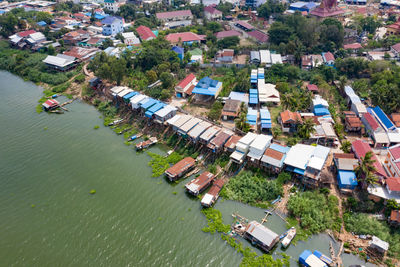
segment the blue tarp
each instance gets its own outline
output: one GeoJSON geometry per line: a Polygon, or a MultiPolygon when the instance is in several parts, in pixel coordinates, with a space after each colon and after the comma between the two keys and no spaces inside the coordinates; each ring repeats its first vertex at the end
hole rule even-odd
{"type": "Polygon", "coordinates": [[[151,118],[154,113],[163,108],[166,104],[162,103],[163,102],[158,102],[158,103],[149,108],[145,113],[145,116],[151,118]]]}
{"type": "Polygon", "coordinates": [[[328,109],[326,108],[321,107],[317,108],[314,108],[314,114],[317,116],[330,115],[330,113],[328,109]]]}
{"type": "Polygon", "coordinates": [[[305,172],[306,171],[298,168],[294,168],[293,171],[295,173],[302,175],[304,175],[305,172]]]}
{"type": "Polygon", "coordinates": [[[383,125],[386,129],[391,130],[392,130],[396,128],[392,121],[391,121],[379,106],[377,106],[373,108],[372,109],[375,114],[377,118],[383,125]]]}
{"type": "Polygon", "coordinates": [[[358,184],[356,177],[356,174],[352,171],[343,170],[339,170],[337,176],[339,188],[352,189],[354,189],[358,184]]]}
{"type": "Polygon", "coordinates": [[[45,26],[48,24],[44,21],[40,21],[36,23],[38,24],[37,25],[41,26],[45,26]]]}

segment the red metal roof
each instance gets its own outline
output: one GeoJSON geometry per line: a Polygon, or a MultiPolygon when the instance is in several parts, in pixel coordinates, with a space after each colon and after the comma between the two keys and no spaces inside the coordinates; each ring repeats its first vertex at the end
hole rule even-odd
{"type": "Polygon", "coordinates": [[[334,61],[335,60],[334,55],[330,52],[326,52],[324,55],[326,61],[334,61]]]}
{"type": "Polygon", "coordinates": [[[166,12],[156,13],[157,20],[158,19],[163,19],[174,18],[182,16],[192,16],[191,10],[180,10],[176,11],[166,12]]]}
{"type": "Polygon", "coordinates": [[[389,151],[395,160],[396,160],[400,159],[400,146],[397,146],[396,144],[396,146],[389,148],[389,151]]]}
{"type": "Polygon", "coordinates": [[[319,90],[317,85],[313,84],[308,84],[307,87],[308,90],[311,91],[318,91],[319,90]]]}
{"type": "Polygon", "coordinates": [[[190,32],[184,32],[180,33],[174,33],[168,34],[165,39],[173,43],[184,42],[196,41],[200,41],[204,40],[204,37],[200,35],[190,32]]]}
{"type": "Polygon", "coordinates": [[[250,24],[244,21],[238,20],[240,21],[236,21],[235,23],[247,29],[247,30],[251,30],[255,28],[250,24]]]}
{"type": "Polygon", "coordinates": [[[23,31],[16,34],[20,37],[26,37],[31,34],[36,33],[36,31],[34,30],[26,30],[28,31],[23,31]]]}
{"type": "Polygon", "coordinates": [[[355,154],[359,160],[364,157],[367,152],[371,151],[373,155],[372,158],[375,161],[373,165],[374,165],[377,174],[383,176],[383,177],[387,177],[387,175],[381,164],[375,154],[367,143],[361,140],[357,140],[352,142],[352,149],[355,154]]]}
{"type": "Polygon", "coordinates": [[[233,30],[229,30],[227,31],[223,31],[215,33],[216,38],[219,39],[229,37],[235,36],[239,36],[241,35],[240,32],[233,30]]]}
{"type": "Polygon", "coordinates": [[[217,179],[219,180],[215,180],[212,187],[211,188],[207,193],[214,196],[217,196],[221,190],[224,184],[224,181],[221,179],[217,179]]]}
{"type": "Polygon", "coordinates": [[[156,38],[155,34],[151,31],[151,29],[145,26],[141,25],[136,30],[138,34],[142,40],[148,40],[150,38],[156,38]]]}
{"type": "Polygon", "coordinates": [[[254,38],[259,42],[263,43],[268,41],[269,38],[268,35],[262,32],[257,30],[252,30],[254,31],[248,32],[248,35],[254,38]]]}
{"type": "Polygon", "coordinates": [[[369,125],[374,131],[380,127],[379,124],[373,116],[369,113],[364,113],[366,114],[363,114],[364,119],[366,120],[369,125]]]}
{"type": "Polygon", "coordinates": [[[192,81],[196,78],[194,74],[192,73],[191,73],[181,81],[177,86],[183,89],[184,88],[192,81]]]}
{"type": "Polygon", "coordinates": [[[393,191],[400,192],[400,178],[392,177],[390,177],[386,179],[386,183],[390,191],[393,191]]]}
{"type": "Polygon", "coordinates": [[[186,157],[171,167],[166,170],[165,172],[174,177],[179,176],[183,173],[187,171],[189,169],[194,166],[195,162],[195,160],[194,159],[190,157],[186,157]]]}
{"type": "Polygon", "coordinates": [[[207,12],[211,14],[222,14],[222,12],[218,10],[211,6],[207,6],[205,7],[204,8],[204,12],[207,12]]]}
{"type": "Polygon", "coordinates": [[[398,43],[394,45],[393,44],[392,49],[393,49],[398,52],[400,52],[400,43],[398,43]]]}

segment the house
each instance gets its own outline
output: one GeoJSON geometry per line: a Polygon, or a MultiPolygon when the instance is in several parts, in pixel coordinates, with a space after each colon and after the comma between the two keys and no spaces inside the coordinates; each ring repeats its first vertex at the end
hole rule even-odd
{"type": "Polygon", "coordinates": [[[252,163],[257,166],[267,148],[271,143],[273,137],[269,135],[259,134],[253,141],[250,145],[249,148],[249,152],[247,156],[249,159],[249,163],[252,163]]]}
{"type": "Polygon", "coordinates": [[[199,139],[202,133],[204,133],[208,128],[212,126],[211,123],[210,123],[206,121],[200,121],[199,123],[188,132],[188,135],[193,142],[196,143],[200,140],[199,139]]]}
{"type": "Polygon", "coordinates": [[[307,90],[313,93],[318,94],[318,92],[319,90],[317,85],[315,84],[307,84],[307,90]]]}
{"type": "Polygon", "coordinates": [[[234,50],[232,49],[224,49],[222,50],[217,52],[216,56],[215,57],[216,63],[220,62],[223,63],[231,63],[233,62],[234,54],[234,50]]]}
{"type": "Polygon", "coordinates": [[[363,48],[361,44],[359,43],[353,43],[349,44],[345,44],[343,47],[345,47],[343,48],[351,52],[352,53],[356,53],[361,49],[363,48]]]}
{"type": "Polygon", "coordinates": [[[328,109],[329,105],[328,102],[319,95],[315,95],[313,99],[312,100],[312,107],[313,113],[317,116],[321,116],[330,115],[330,113],[328,109]]]}
{"type": "Polygon", "coordinates": [[[394,58],[394,54],[393,53],[389,51],[390,52],[382,51],[367,51],[367,56],[366,54],[367,59],[371,61],[380,60],[385,60],[387,56],[389,58],[387,59],[394,58]]]}
{"type": "Polygon", "coordinates": [[[235,151],[236,145],[238,142],[242,137],[237,135],[232,135],[227,141],[224,146],[224,148],[226,151],[231,153],[235,151]]]}
{"type": "Polygon", "coordinates": [[[271,53],[271,63],[272,65],[277,64],[283,64],[283,62],[281,54],[271,53]]]}
{"type": "Polygon", "coordinates": [[[261,62],[260,54],[259,51],[250,51],[250,64],[252,64],[259,65],[261,62]]]}
{"type": "Polygon", "coordinates": [[[166,105],[161,109],[154,113],[154,121],[162,124],[168,120],[176,115],[177,109],[176,107],[170,105],[166,105]]]}
{"type": "Polygon", "coordinates": [[[60,106],[58,101],[54,99],[50,99],[46,101],[42,104],[42,108],[46,111],[48,111],[56,109],[60,106]]]}
{"type": "Polygon", "coordinates": [[[121,6],[121,3],[117,2],[119,1],[113,0],[104,0],[104,9],[111,11],[111,12],[116,13],[119,11],[119,7],[121,6]]]}
{"type": "Polygon", "coordinates": [[[319,145],[317,145],[314,149],[307,163],[307,165],[303,175],[302,180],[303,184],[312,188],[318,187],[322,183],[330,183],[334,181],[325,179],[330,177],[323,177],[323,170],[325,166],[330,165],[327,162],[330,151],[330,148],[319,145]]]}
{"type": "Polygon", "coordinates": [[[259,51],[260,55],[260,64],[263,66],[268,67],[266,68],[271,67],[272,63],[271,59],[271,55],[270,50],[261,50],[259,51]]]}
{"type": "Polygon", "coordinates": [[[222,130],[220,127],[216,126],[211,126],[213,127],[210,127],[204,132],[200,135],[200,143],[204,145],[208,145],[213,138],[222,130]]]}
{"type": "Polygon", "coordinates": [[[279,117],[278,119],[281,125],[283,133],[284,132],[296,132],[297,130],[297,126],[302,123],[302,119],[299,113],[297,112],[292,112],[288,110],[284,110],[286,111],[281,112],[279,117]]]}
{"type": "Polygon", "coordinates": [[[63,38],[65,44],[74,45],[87,39],[89,39],[90,35],[89,32],[81,29],[78,30],[69,32],[64,35],[63,38]]]}
{"type": "Polygon", "coordinates": [[[362,123],[360,119],[356,114],[355,112],[351,111],[346,111],[345,113],[344,111],[345,117],[345,128],[347,132],[360,132],[362,128],[362,123]]]}
{"type": "Polygon", "coordinates": [[[268,109],[268,108],[264,107],[266,108],[260,108],[260,129],[261,131],[268,130],[272,128],[272,124],[271,115],[268,109]]]}
{"type": "Polygon", "coordinates": [[[229,139],[230,139],[233,134],[234,133],[228,130],[223,130],[216,134],[214,138],[213,137],[207,146],[213,153],[218,153],[222,151],[223,151],[224,146],[229,139]]]}
{"type": "Polygon", "coordinates": [[[203,35],[199,35],[195,33],[191,32],[182,32],[178,33],[173,33],[169,34],[165,37],[167,41],[171,42],[173,44],[182,44],[191,45],[194,43],[199,43],[205,39],[203,35]]]}
{"type": "Polygon", "coordinates": [[[389,118],[379,106],[375,106],[377,107],[371,108],[368,111],[375,117],[386,132],[394,131],[396,130],[396,126],[393,123],[389,118]]]}
{"type": "Polygon", "coordinates": [[[230,155],[230,157],[234,163],[241,164],[248,153],[250,144],[252,143],[257,136],[257,134],[249,132],[237,142],[235,151],[230,155]]]}
{"type": "Polygon", "coordinates": [[[361,120],[365,128],[366,133],[367,133],[371,136],[376,132],[384,132],[384,130],[380,125],[376,119],[370,113],[366,113],[362,116],[361,120]]]}
{"type": "Polygon", "coordinates": [[[318,54],[313,54],[312,56],[311,54],[312,64],[312,68],[318,67],[318,66],[322,65],[324,61],[323,62],[323,58],[322,55],[318,54]]]}
{"type": "Polygon", "coordinates": [[[390,25],[386,26],[387,31],[386,34],[389,35],[398,35],[400,32],[400,19],[399,17],[398,21],[390,25]]]}
{"type": "Polygon", "coordinates": [[[140,45],[140,41],[138,37],[137,38],[133,32],[124,32],[120,34],[123,36],[124,42],[127,46],[136,46],[140,45]]]}
{"type": "Polygon", "coordinates": [[[354,158],[354,154],[334,153],[334,163],[336,167],[337,173],[337,178],[338,186],[340,190],[354,190],[355,188],[358,184],[355,172],[354,171],[355,169],[358,165],[358,159],[354,158]]]}
{"type": "Polygon", "coordinates": [[[188,183],[185,185],[186,191],[195,196],[197,196],[203,191],[214,181],[215,177],[215,175],[207,171],[201,173],[198,177],[192,180],[188,183]]]}
{"type": "Polygon", "coordinates": [[[175,93],[176,97],[180,98],[181,97],[186,98],[186,97],[191,95],[194,88],[197,83],[197,80],[194,74],[191,73],[184,79],[175,87],[175,93]]]}
{"type": "Polygon", "coordinates": [[[213,80],[209,77],[205,77],[200,80],[194,88],[192,92],[192,94],[203,96],[211,96],[215,98],[217,97],[222,88],[222,82],[221,82],[217,80],[213,80]]]}
{"type": "Polygon", "coordinates": [[[391,50],[390,50],[394,55],[396,58],[400,58],[400,43],[398,43],[396,44],[392,46],[391,45],[391,50]]]}
{"type": "Polygon", "coordinates": [[[326,53],[322,53],[322,57],[325,65],[332,66],[334,65],[335,60],[334,55],[330,52],[324,52],[326,53]]]}
{"type": "Polygon", "coordinates": [[[202,63],[203,61],[203,52],[200,48],[196,48],[194,49],[189,51],[190,55],[191,55],[190,62],[191,63],[196,63],[194,62],[202,63]]]}
{"type": "Polygon", "coordinates": [[[246,122],[249,124],[252,131],[256,131],[257,130],[258,118],[258,111],[257,109],[249,108],[248,107],[248,111],[246,117],[246,122]]]}
{"type": "Polygon", "coordinates": [[[315,132],[311,133],[310,140],[311,141],[318,144],[331,147],[336,147],[339,143],[338,138],[331,122],[322,121],[318,121],[320,122],[314,126],[315,132]]]}
{"type": "Polygon", "coordinates": [[[383,256],[385,255],[389,248],[389,243],[386,242],[382,240],[375,236],[372,236],[372,238],[369,242],[369,247],[367,248],[373,250],[373,251],[378,253],[383,256]]]}
{"type": "Polygon", "coordinates": [[[102,25],[103,30],[102,34],[108,36],[114,36],[119,33],[122,32],[123,32],[123,20],[121,17],[113,16],[109,16],[107,17],[101,21],[103,26],[102,25]]]}
{"type": "Polygon", "coordinates": [[[367,143],[361,140],[357,140],[352,142],[352,150],[359,161],[363,161],[362,160],[367,152],[372,152],[372,158],[374,161],[373,165],[376,169],[375,173],[380,180],[386,179],[387,175],[384,169],[379,160],[375,154],[367,143]]]}
{"type": "Polygon", "coordinates": [[[146,41],[151,40],[156,38],[156,36],[151,30],[151,29],[146,26],[142,25],[137,28],[136,27],[136,32],[137,32],[139,36],[142,41],[146,41]]]}
{"type": "Polygon", "coordinates": [[[252,38],[253,39],[258,43],[260,44],[267,43],[269,38],[270,37],[266,34],[258,30],[252,30],[254,31],[247,32],[248,37],[252,38]]]}
{"type": "Polygon", "coordinates": [[[279,240],[279,235],[269,229],[263,225],[255,221],[250,221],[245,230],[244,237],[254,244],[259,247],[266,252],[269,252],[276,244],[279,240]]]}
{"type": "Polygon", "coordinates": [[[261,166],[267,170],[277,173],[281,172],[283,170],[284,162],[285,159],[288,152],[289,152],[290,148],[288,147],[273,143],[266,149],[261,159],[261,166]]]}
{"type": "Polygon", "coordinates": [[[309,250],[305,250],[300,254],[299,258],[298,263],[299,261],[299,265],[309,267],[328,267],[328,265],[324,262],[318,256],[314,254],[309,250]]]}
{"type": "Polygon", "coordinates": [[[195,164],[195,160],[194,159],[190,157],[186,157],[171,167],[166,170],[165,173],[169,180],[171,181],[175,181],[194,168],[195,164]]]}
{"type": "Polygon", "coordinates": [[[217,39],[221,39],[229,37],[237,36],[240,37],[241,35],[241,33],[235,30],[227,30],[229,31],[224,31],[218,32],[213,35],[215,35],[217,39]]]}
{"type": "Polygon", "coordinates": [[[220,179],[216,180],[215,180],[212,186],[209,191],[205,194],[201,200],[201,205],[205,207],[209,207],[213,205],[218,198],[219,197],[219,193],[221,190],[224,184],[224,180],[220,179]]]}
{"type": "Polygon", "coordinates": [[[177,46],[173,46],[171,49],[171,51],[175,52],[178,56],[178,57],[182,62],[184,58],[184,48],[182,47],[177,46]]]}
{"type": "Polygon", "coordinates": [[[260,80],[259,78],[258,83],[258,94],[259,102],[262,103],[273,103],[275,104],[280,102],[280,96],[279,92],[276,88],[276,85],[269,83],[265,83],[264,79],[260,80]]]}
{"type": "Polygon", "coordinates": [[[392,210],[388,221],[391,226],[398,227],[400,226],[400,210],[392,210]]]}
{"type": "Polygon", "coordinates": [[[40,32],[36,32],[28,35],[26,39],[26,43],[31,47],[33,47],[42,43],[46,41],[46,38],[44,34],[40,32]]]}
{"type": "Polygon", "coordinates": [[[179,127],[177,132],[178,134],[183,136],[186,137],[190,131],[196,127],[196,126],[202,122],[203,121],[197,118],[191,117],[190,119],[179,127]]]}
{"type": "Polygon", "coordinates": [[[344,94],[345,92],[347,102],[350,106],[351,111],[355,112],[356,115],[360,117],[364,114],[367,113],[367,110],[365,106],[361,101],[361,100],[358,95],[354,92],[353,88],[349,86],[345,86],[344,89],[344,94]]]}
{"type": "Polygon", "coordinates": [[[222,19],[222,12],[218,10],[212,6],[207,6],[205,7],[204,8],[204,15],[206,19],[211,21],[212,20],[217,20],[222,19]]]}
{"type": "Polygon", "coordinates": [[[67,51],[66,51],[62,54],[67,55],[73,57],[75,57],[78,62],[86,61],[87,60],[94,56],[94,55],[100,51],[98,48],[86,48],[74,46],[67,51]]]}
{"type": "Polygon", "coordinates": [[[223,120],[232,120],[236,118],[238,116],[240,111],[241,104],[242,103],[238,100],[227,99],[225,103],[222,112],[222,116],[223,120]]]}
{"type": "Polygon", "coordinates": [[[164,12],[156,13],[156,18],[162,22],[166,28],[174,28],[184,26],[188,26],[192,24],[193,16],[191,12],[191,10],[180,10],[176,11],[164,12]]]}
{"type": "Polygon", "coordinates": [[[400,177],[400,144],[388,148],[386,157],[383,165],[389,176],[394,177],[400,177]]]}
{"type": "Polygon", "coordinates": [[[67,71],[74,67],[75,65],[75,58],[73,57],[61,54],[59,54],[56,56],[48,55],[42,62],[44,63],[50,68],[60,71],[67,71]]]}

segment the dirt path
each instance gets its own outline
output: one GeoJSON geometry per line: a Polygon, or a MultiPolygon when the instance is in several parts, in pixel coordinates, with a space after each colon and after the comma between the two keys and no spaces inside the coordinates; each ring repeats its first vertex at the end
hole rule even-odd
{"type": "Polygon", "coordinates": [[[290,190],[293,186],[295,184],[291,183],[290,183],[283,185],[283,194],[281,197],[281,199],[276,206],[276,210],[284,214],[287,214],[288,212],[287,207],[287,203],[289,199],[290,195],[290,190]]]}

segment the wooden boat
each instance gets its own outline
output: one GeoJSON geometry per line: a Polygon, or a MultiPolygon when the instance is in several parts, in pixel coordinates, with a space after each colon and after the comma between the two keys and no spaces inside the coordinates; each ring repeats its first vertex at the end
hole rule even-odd
{"type": "Polygon", "coordinates": [[[119,119],[115,120],[112,122],[107,125],[109,126],[113,126],[118,124],[122,122],[124,120],[122,119],[119,119]]]}
{"type": "Polygon", "coordinates": [[[140,142],[137,144],[136,145],[136,150],[141,150],[145,149],[158,142],[157,138],[155,137],[150,137],[152,138],[148,138],[150,139],[145,141],[140,142]]]}
{"type": "Polygon", "coordinates": [[[282,247],[287,248],[295,236],[296,234],[296,228],[292,227],[287,231],[287,232],[286,236],[283,239],[281,243],[282,245],[282,247]]]}
{"type": "Polygon", "coordinates": [[[128,138],[128,142],[131,141],[137,140],[136,139],[141,137],[143,135],[139,133],[140,134],[134,135],[132,135],[132,136],[128,138]]]}

